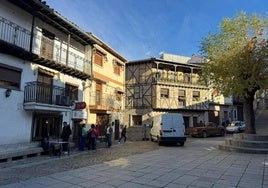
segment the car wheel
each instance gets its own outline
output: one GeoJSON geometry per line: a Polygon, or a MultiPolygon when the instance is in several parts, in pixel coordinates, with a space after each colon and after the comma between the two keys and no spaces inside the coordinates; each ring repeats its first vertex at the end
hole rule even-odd
{"type": "Polygon", "coordinates": [[[202,137],[205,138],[207,137],[207,132],[205,131],[202,132],[202,137]]]}
{"type": "Polygon", "coordinates": [[[184,146],[184,142],[180,142],[180,145],[183,146],[184,146]]]}

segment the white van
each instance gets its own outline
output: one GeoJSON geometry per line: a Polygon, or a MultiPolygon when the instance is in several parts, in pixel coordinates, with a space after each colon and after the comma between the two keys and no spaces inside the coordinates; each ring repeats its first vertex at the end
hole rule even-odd
{"type": "Polygon", "coordinates": [[[157,141],[160,146],[161,144],[162,143],[180,143],[181,147],[182,145],[183,147],[186,140],[185,131],[185,126],[182,114],[176,113],[168,113],[166,114],[162,114],[152,117],[152,125],[150,135],[151,141],[157,141]]]}

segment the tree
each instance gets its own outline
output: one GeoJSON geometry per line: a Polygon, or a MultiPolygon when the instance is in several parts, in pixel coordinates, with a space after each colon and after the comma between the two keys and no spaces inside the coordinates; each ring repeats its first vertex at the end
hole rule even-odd
{"type": "Polygon", "coordinates": [[[254,97],[257,91],[267,88],[268,80],[268,44],[266,32],[268,31],[268,19],[256,14],[252,14],[249,18],[243,11],[233,18],[227,18],[223,19],[219,26],[219,32],[216,34],[210,34],[205,38],[203,40],[201,44],[201,51],[208,61],[204,66],[202,72],[202,77],[206,79],[209,84],[217,90],[217,91],[225,96],[239,96],[243,101],[244,111],[244,115],[246,123],[246,133],[251,134],[256,134],[254,109],[253,108],[254,97]]]}

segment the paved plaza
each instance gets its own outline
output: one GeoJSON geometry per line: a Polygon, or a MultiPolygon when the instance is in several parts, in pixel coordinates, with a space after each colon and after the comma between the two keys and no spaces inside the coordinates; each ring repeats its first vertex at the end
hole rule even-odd
{"type": "MultiPolygon", "coordinates": [[[[268,187],[268,154],[251,154],[230,152],[219,150],[218,145],[224,142],[225,137],[211,137],[206,139],[198,138],[188,138],[184,147],[178,146],[159,146],[155,143],[149,141],[127,142],[123,144],[113,145],[111,149],[105,148],[99,148],[97,152],[87,151],[82,152],[72,151],[70,156],[55,157],[43,156],[13,162],[0,165],[0,187],[7,188],[19,188],[23,187],[36,188],[67,188],[79,188],[83,187],[106,188],[157,188],[161,187],[166,188],[198,188],[202,187],[219,188],[264,188],[268,187]]],[[[256,126],[258,134],[267,134],[266,122],[268,122],[268,109],[257,115],[256,126]]],[[[228,137],[232,135],[225,135],[228,137]]]]}
{"type": "MultiPolygon", "coordinates": [[[[107,187],[134,188],[155,188],[159,187],[174,188],[184,187],[191,188],[198,187],[231,188],[238,187],[257,188],[268,187],[268,156],[263,154],[247,154],[227,152],[218,150],[218,145],[225,139],[222,137],[214,137],[205,139],[197,138],[188,138],[184,147],[176,146],[162,146],[154,150],[143,153],[125,157],[121,157],[117,159],[94,164],[79,168],[60,172],[52,173],[48,175],[32,178],[26,180],[1,186],[6,188],[25,187],[41,188],[54,187],[68,187],[72,188],[85,187],[103,188],[107,187]]],[[[111,150],[126,146],[135,148],[135,143],[125,143],[125,145],[120,145],[114,146],[111,150]]],[[[98,151],[95,153],[89,153],[88,156],[93,155],[98,155],[98,151]]],[[[144,141],[143,144],[158,144],[144,141]]],[[[1,170],[8,171],[8,167],[1,170]]],[[[104,148],[100,150],[108,150],[110,149],[104,148]]]]}

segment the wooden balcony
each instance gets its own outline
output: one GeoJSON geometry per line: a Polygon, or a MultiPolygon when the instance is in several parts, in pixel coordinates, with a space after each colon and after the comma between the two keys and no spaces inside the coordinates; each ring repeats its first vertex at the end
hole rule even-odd
{"type": "Polygon", "coordinates": [[[39,34],[41,33],[37,28],[32,36],[30,31],[17,24],[10,21],[0,16],[0,52],[4,53],[45,66],[69,75],[85,80],[91,78],[91,61],[84,58],[84,53],[78,50],[66,42],[56,39],[51,40],[39,34]]]}

